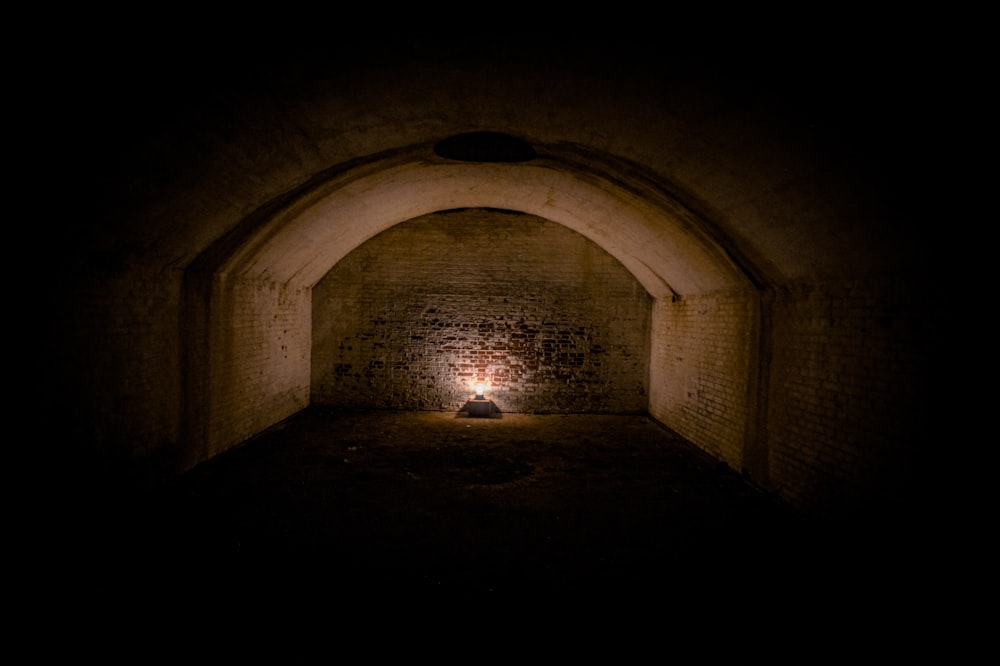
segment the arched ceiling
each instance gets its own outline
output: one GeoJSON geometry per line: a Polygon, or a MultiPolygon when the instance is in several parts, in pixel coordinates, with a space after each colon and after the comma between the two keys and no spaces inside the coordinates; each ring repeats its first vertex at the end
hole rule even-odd
{"type": "Polygon", "coordinates": [[[852,106],[847,96],[871,92],[867,86],[850,87],[828,67],[815,69],[808,85],[790,75],[656,54],[652,47],[631,56],[572,47],[473,54],[439,48],[410,51],[382,48],[377,57],[351,57],[350,49],[305,49],[283,58],[229,56],[180,64],[164,58],[146,64],[144,79],[113,75],[105,62],[94,65],[88,87],[93,104],[77,116],[81,128],[66,148],[89,159],[80,183],[94,214],[80,214],[62,236],[67,260],[81,270],[112,265],[183,269],[265,209],[294,207],[288,197],[307,190],[314,194],[296,205],[303,217],[267,244],[245,248],[231,269],[310,283],[329,262],[386,226],[437,208],[479,205],[520,209],[563,223],[593,239],[617,256],[654,292],[710,289],[733,284],[732,264],[713,245],[769,285],[907,270],[921,260],[919,240],[909,229],[908,211],[898,205],[899,163],[883,159],[897,144],[893,130],[878,151],[864,152],[875,132],[858,130],[858,115],[837,115],[852,106]],[[358,179],[340,194],[313,185],[332,169],[339,172],[475,129],[512,133],[535,145],[608,156],[619,175],[641,174],[642,181],[700,221],[698,230],[640,201],[610,173],[602,183],[556,163],[499,167],[424,163],[358,179]],[[336,224],[317,224],[318,215],[336,224]],[[797,79],[803,88],[784,87],[797,79]],[[305,235],[292,240],[293,227],[305,235]],[[819,107],[837,98],[835,108],[819,107]]]}
{"type": "Polygon", "coordinates": [[[432,156],[427,149],[414,151],[405,162],[366,165],[361,174],[350,171],[296,200],[289,207],[253,229],[217,270],[220,274],[312,286],[346,254],[376,234],[394,224],[434,211],[471,207],[502,208],[530,213],[560,223],[586,236],[621,261],[654,297],[731,288],[748,284],[736,265],[707,237],[692,215],[658,193],[626,189],[620,183],[596,177],[565,162],[541,157],[526,163],[511,164],[454,162],[432,156]]]}

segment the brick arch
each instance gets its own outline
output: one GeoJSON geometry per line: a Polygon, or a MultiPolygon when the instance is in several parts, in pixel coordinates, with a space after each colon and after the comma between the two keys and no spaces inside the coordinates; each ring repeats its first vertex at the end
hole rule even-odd
{"type": "MultiPolygon", "coordinates": [[[[184,289],[184,428],[189,467],[233,447],[310,404],[310,351],[311,289],[341,258],[386,228],[428,213],[458,208],[499,208],[523,212],[566,226],[594,242],[631,272],[656,302],[669,303],[687,295],[734,293],[752,309],[756,295],[753,273],[738,264],[698,217],[649,181],[599,162],[549,153],[527,162],[512,164],[457,162],[433,155],[426,145],[335,172],[252,216],[221,244],[205,252],[187,271],[184,289]]],[[[739,397],[726,426],[729,450],[723,454],[738,466],[746,417],[755,411],[748,389],[755,384],[752,368],[738,369],[730,391],[739,397]]],[[[670,425],[673,395],[656,387],[658,376],[652,376],[649,412],[670,425]]],[[[741,359],[757,336],[756,330],[733,330],[722,346],[735,347],[741,359]]],[[[650,362],[650,375],[676,372],[672,367],[650,362]]],[[[650,338],[663,337],[664,324],[653,321],[650,338]]],[[[651,339],[651,355],[663,352],[662,343],[651,339]]],[[[751,314],[745,325],[759,326],[751,314]]],[[[653,317],[665,320],[662,308],[653,317]]]]}
{"type": "Polygon", "coordinates": [[[470,164],[425,159],[373,169],[369,165],[362,174],[346,173],[322,185],[254,229],[247,239],[218,266],[219,274],[311,287],[342,257],[368,239],[395,224],[436,211],[457,208],[502,208],[531,214],[556,222],[584,235],[621,262],[655,298],[690,293],[703,293],[747,285],[747,275],[701,227],[698,218],[670,198],[644,185],[626,186],[621,179],[595,176],[593,170],[543,158],[526,164],[470,164]]]}

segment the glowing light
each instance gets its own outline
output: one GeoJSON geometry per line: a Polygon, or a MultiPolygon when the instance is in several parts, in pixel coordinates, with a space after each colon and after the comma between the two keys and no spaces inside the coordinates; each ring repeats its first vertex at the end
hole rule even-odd
{"type": "Polygon", "coordinates": [[[481,383],[477,383],[475,386],[475,390],[477,398],[482,398],[484,394],[485,388],[485,384],[481,383]]]}

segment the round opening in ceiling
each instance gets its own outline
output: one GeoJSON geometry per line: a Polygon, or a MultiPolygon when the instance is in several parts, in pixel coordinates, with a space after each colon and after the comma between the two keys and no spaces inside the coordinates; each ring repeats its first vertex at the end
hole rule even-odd
{"type": "Polygon", "coordinates": [[[494,132],[472,132],[453,136],[438,142],[433,150],[438,156],[454,160],[472,162],[499,162],[506,163],[527,161],[536,158],[536,152],[530,144],[518,138],[506,134],[494,132]]]}

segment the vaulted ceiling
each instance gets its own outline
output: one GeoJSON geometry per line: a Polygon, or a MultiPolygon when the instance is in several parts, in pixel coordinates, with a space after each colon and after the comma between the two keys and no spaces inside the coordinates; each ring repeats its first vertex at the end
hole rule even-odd
{"type": "Polygon", "coordinates": [[[908,73],[882,79],[887,63],[846,64],[825,58],[732,60],[678,57],[651,48],[575,40],[528,44],[515,40],[478,48],[472,39],[455,45],[375,41],[269,50],[265,47],[227,50],[225,41],[171,54],[135,46],[133,67],[123,67],[122,54],[84,59],[72,92],[86,100],[71,118],[66,146],[81,168],[76,183],[83,187],[79,213],[54,241],[64,243],[64,268],[84,273],[135,265],[183,270],[221,245],[228,247],[212,266],[312,284],[344,253],[388,225],[437,209],[478,205],[523,209],[578,229],[620,258],[654,294],[704,290],[732,283],[731,271],[767,286],[916,269],[923,260],[923,241],[908,228],[909,200],[904,196],[914,170],[900,110],[909,98],[908,73]],[[475,131],[505,132],[538,149],[541,159],[515,165],[456,163],[435,157],[432,146],[450,136],[475,131]],[[251,265],[242,264],[232,248],[257,234],[251,265]],[[336,209],[338,225],[315,222],[336,209]]]}

